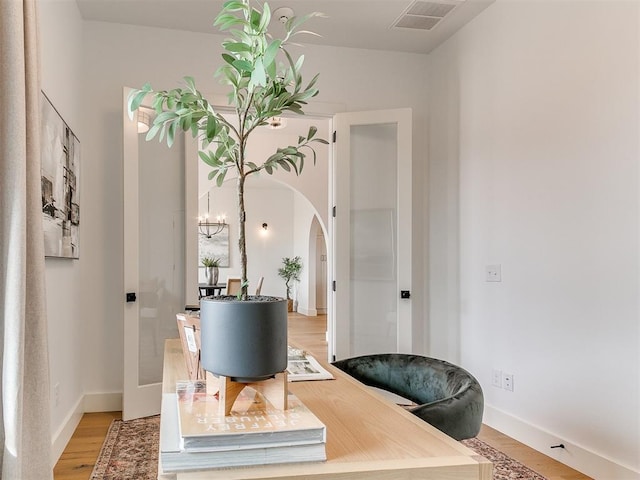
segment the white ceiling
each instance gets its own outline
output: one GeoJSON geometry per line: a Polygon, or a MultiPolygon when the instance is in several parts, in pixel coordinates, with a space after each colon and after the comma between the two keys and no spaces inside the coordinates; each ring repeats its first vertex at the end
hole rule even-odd
{"type": "MultiPolygon", "coordinates": [[[[418,53],[428,53],[477,15],[495,0],[428,0],[428,3],[447,4],[456,6],[430,30],[420,30],[409,28],[392,28],[392,24],[413,4],[414,0],[275,0],[269,2],[272,11],[283,6],[292,8],[297,17],[316,10],[323,13],[329,18],[313,18],[304,27],[322,36],[318,38],[306,34],[299,42],[336,46],[418,53]]],[[[212,24],[224,1],[220,0],[76,0],[83,18],[87,20],[166,28],[207,33],[219,33],[212,24]]],[[[273,33],[277,33],[276,28],[281,28],[274,19],[273,33]]]]}

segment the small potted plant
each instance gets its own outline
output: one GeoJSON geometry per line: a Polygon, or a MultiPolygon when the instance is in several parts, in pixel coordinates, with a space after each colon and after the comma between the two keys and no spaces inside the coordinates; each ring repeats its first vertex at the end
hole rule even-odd
{"type": "Polygon", "coordinates": [[[220,259],[215,257],[204,256],[201,261],[205,269],[205,273],[206,283],[209,285],[217,285],[219,276],[219,267],[220,259]]]}
{"type": "Polygon", "coordinates": [[[285,280],[286,291],[286,295],[288,306],[288,310],[289,312],[293,311],[293,301],[291,294],[292,287],[291,282],[296,282],[300,281],[300,275],[302,268],[301,258],[298,256],[292,258],[286,257],[283,258],[283,266],[278,269],[278,275],[285,280]]]}
{"type": "Polygon", "coordinates": [[[234,118],[229,120],[209,102],[196,87],[193,77],[184,77],[185,85],[171,90],[154,91],[149,84],[131,92],[128,101],[128,108],[131,115],[150,97],[156,115],[145,139],[150,140],[157,136],[171,146],[178,131],[190,132],[202,142],[198,155],[212,169],[208,177],[221,187],[228,173],[235,177],[238,203],[238,243],[240,258],[242,289],[238,299],[234,296],[207,297],[201,300],[201,361],[205,370],[228,377],[259,380],[284,370],[287,365],[287,300],[273,297],[250,297],[248,293],[244,190],[247,177],[262,172],[271,175],[278,169],[302,173],[307,153],[312,155],[315,164],[316,154],[312,144],[317,142],[327,144],[326,140],[315,137],[318,128],[311,126],[305,136],[300,134],[295,144],[280,148],[262,162],[247,156],[247,143],[252,132],[269,124],[270,119],[286,113],[304,115],[303,106],[319,92],[315,86],[318,74],[305,85],[301,73],[304,55],[294,60],[287,49],[293,36],[306,32],[299,29],[308,19],[322,15],[316,12],[286,20],[282,37],[277,39],[267,31],[272,18],[269,4],[244,0],[227,0],[213,23],[231,36],[223,42],[222,64],[215,73],[230,89],[228,99],[234,118]]]}

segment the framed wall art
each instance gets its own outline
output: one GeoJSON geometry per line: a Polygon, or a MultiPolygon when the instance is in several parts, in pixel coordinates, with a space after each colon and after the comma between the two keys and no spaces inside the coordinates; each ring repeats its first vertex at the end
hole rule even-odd
{"type": "Polygon", "coordinates": [[[229,252],[229,225],[225,224],[219,233],[209,236],[198,234],[198,266],[204,268],[202,264],[202,259],[205,257],[214,257],[220,260],[219,267],[229,267],[230,263],[229,252]]]}
{"type": "Polygon", "coordinates": [[[41,171],[42,199],[42,216],[44,235],[45,256],[79,259],[79,236],[80,214],[79,187],[80,147],[79,140],[59,114],[43,91],[41,97],[41,171]]]}

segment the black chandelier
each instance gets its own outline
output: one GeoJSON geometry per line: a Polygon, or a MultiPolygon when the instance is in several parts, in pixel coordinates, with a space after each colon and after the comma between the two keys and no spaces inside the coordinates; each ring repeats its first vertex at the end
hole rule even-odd
{"type": "Polygon", "coordinates": [[[199,217],[198,221],[199,233],[207,238],[210,238],[215,235],[221,233],[226,225],[226,220],[224,215],[218,215],[216,222],[209,222],[210,206],[210,197],[208,192],[207,194],[207,212],[203,217],[199,217]]]}

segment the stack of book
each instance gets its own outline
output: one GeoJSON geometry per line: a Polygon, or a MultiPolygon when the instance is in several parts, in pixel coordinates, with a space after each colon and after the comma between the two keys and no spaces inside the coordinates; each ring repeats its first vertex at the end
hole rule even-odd
{"type": "Polygon", "coordinates": [[[181,381],[176,383],[176,394],[164,394],[162,407],[163,423],[168,426],[161,433],[160,462],[165,473],[200,469],[315,461],[326,461],[326,427],[295,395],[289,393],[287,410],[277,410],[258,392],[249,387],[244,388],[235,403],[230,415],[225,417],[218,414],[218,401],[216,396],[206,395],[205,381],[181,381]]]}

